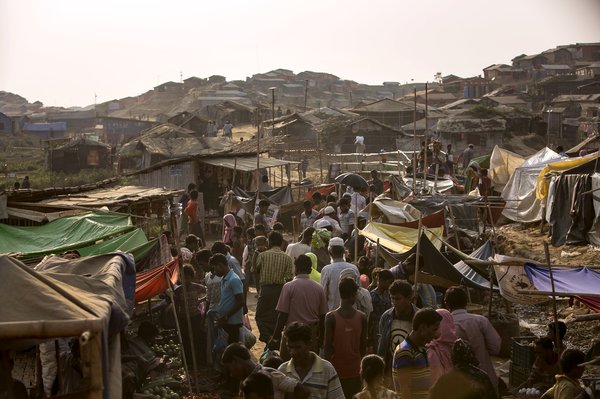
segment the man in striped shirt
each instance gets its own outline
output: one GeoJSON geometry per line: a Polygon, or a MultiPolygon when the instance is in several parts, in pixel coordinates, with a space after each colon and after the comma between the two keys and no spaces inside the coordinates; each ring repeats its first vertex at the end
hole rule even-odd
{"type": "Polygon", "coordinates": [[[284,284],[293,279],[293,260],[281,250],[283,239],[282,234],[276,231],[272,231],[269,235],[269,250],[260,253],[257,257],[255,268],[255,272],[259,273],[260,291],[257,303],[255,320],[260,333],[259,338],[260,341],[267,343],[274,332],[277,319],[276,307],[284,284]]]}
{"type": "MultiPolygon", "coordinates": [[[[311,331],[309,326],[296,322],[289,325],[286,329],[285,333],[289,352],[291,356],[291,360],[283,363],[278,370],[288,376],[300,381],[301,385],[310,392],[309,399],[345,399],[344,394],[337,374],[335,369],[330,362],[322,359],[316,354],[310,351],[311,341],[311,331]]],[[[291,398],[291,395],[287,394],[285,398],[291,398]]]]}
{"type": "Polygon", "coordinates": [[[434,310],[430,308],[427,308],[417,311],[413,319],[412,330],[408,337],[396,348],[393,360],[393,379],[396,392],[400,395],[401,399],[424,399],[428,398],[429,390],[431,386],[430,373],[425,345],[438,336],[439,336],[439,328],[442,317],[434,310]]]}

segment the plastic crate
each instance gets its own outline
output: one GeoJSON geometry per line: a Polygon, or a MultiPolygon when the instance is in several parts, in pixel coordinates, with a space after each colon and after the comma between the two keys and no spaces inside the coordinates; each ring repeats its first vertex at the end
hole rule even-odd
{"type": "Polygon", "coordinates": [[[510,387],[515,388],[522,384],[527,380],[530,373],[530,368],[525,368],[517,366],[511,364],[509,371],[509,383],[510,387]]]}
{"type": "Polygon", "coordinates": [[[511,364],[523,368],[530,369],[534,362],[536,356],[535,352],[535,348],[530,344],[538,338],[534,336],[525,336],[523,337],[512,337],[511,358],[511,364]]]}

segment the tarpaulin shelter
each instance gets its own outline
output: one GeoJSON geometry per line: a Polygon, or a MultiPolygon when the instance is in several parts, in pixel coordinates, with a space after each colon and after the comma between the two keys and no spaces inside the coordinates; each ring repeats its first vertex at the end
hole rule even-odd
{"type": "Polygon", "coordinates": [[[470,232],[474,235],[478,231],[479,217],[478,211],[479,206],[482,202],[481,198],[463,195],[451,196],[436,196],[423,197],[412,199],[409,203],[419,210],[426,216],[441,210],[448,210],[447,214],[453,215],[456,226],[463,231],[470,232]]]}
{"type": "MultiPolygon", "coordinates": [[[[575,296],[596,313],[600,313],[600,272],[586,267],[580,267],[572,269],[563,269],[553,268],[552,272],[554,281],[554,290],[557,295],[564,296],[575,296]]],[[[525,272],[537,290],[546,293],[552,293],[552,283],[550,277],[549,268],[527,262],[524,266],[525,272]]]]}
{"type": "MultiPolygon", "coordinates": [[[[370,222],[364,229],[359,231],[359,233],[374,242],[379,240],[379,244],[395,252],[402,253],[409,251],[417,242],[418,233],[418,229],[397,226],[374,222],[370,222]]],[[[432,240],[434,236],[434,233],[441,236],[443,232],[443,227],[424,230],[424,234],[432,240]]],[[[438,246],[442,243],[438,240],[434,240],[438,246]]]]}
{"type": "Polygon", "coordinates": [[[370,209],[372,217],[379,216],[379,214],[383,215],[386,224],[396,224],[414,221],[419,219],[421,212],[408,203],[397,201],[387,198],[376,198],[372,203],[372,207],[367,207],[370,209]]]}
{"type": "Polygon", "coordinates": [[[524,163],[525,158],[511,151],[495,146],[491,155],[489,169],[489,176],[491,179],[494,190],[501,193],[515,170],[524,163]]]}
{"type": "Polygon", "coordinates": [[[130,312],[126,297],[128,275],[132,268],[132,262],[124,255],[116,255],[73,261],[51,257],[35,270],[3,254],[0,258],[0,300],[4,304],[0,310],[0,349],[17,349],[34,344],[65,337],[79,337],[83,377],[86,390],[78,393],[78,398],[121,398],[120,333],[128,323],[130,312]]]}
{"type": "Polygon", "coordinates": [[[79,254],[84,257],[103,254],[116,251],[129,252],[134,256],[136,263],[138,263],[146,257],[154,247],[158,246],[158,239],[148,240],[142,229],[136,228],[136,229],[118,236],[104,241],[100,243],[78,249],[79,254]]]}
{"type": "MultiPolygon", "coordinates": [[[[452,189],[454,187],[454,183],[452,179],[439,178],[436,180],[432,175],[428,175],[428,177],[425,183],[425,187],[428,192],[443,193],[449,193],[452,189]]],[[[423,190],[423,177],[419,178],[418,175],[415,184],[416,192],[419,192],[423,190]]],[[[413,187],[413,179],[411,175],[404,177],[405,184],[409,187],[413,187]]]]}
{"type": "Polygon", "coordinates": [[[490,165],[491,154],[486,154],[474,158],[470,161],[467,167],[471,167],[470,166],[475,164],[482,168],[489,169],[490,165]]]}
{"type": "Polygon", "coordinates": [[[540,173],[546,165],[553,163],[561,159],[560,155],[546,147],[527,159],[520,167],[516,168],[502,192],[501,196],[507,202],[502,214],[509,219],[518,222],[529,223],[541,220],[542,216],[542,205],[539,199],[536,198],[536,191],[537,179],[540,173]]]}
{"type": "Polygon", "coordinates": [[[559,174],[566,171],[588,163],[591,161],[595,162],[600,156],[598,152],[582,157],[578,157],[565,160],[561,160],[557,162],[548,163],[542,168],[537,177],[536,192],[536,196],[538,200],[543,200],[547,197],[550,181],[551,174],[559,174]]]}
{"type": "Polygon", "coordinates": [[[533,261],[496,254],[493,260],[498,263],[493,266],[498,283],[501,295],[510,302],[522,304],[539,304],[547,302],[549,298],[542,296],[523,292],[528,291],[535,290],[535,286],[530,280],[523,266],[527,263],[533,263],[533,261]]]}
{"type": "MultiPolygon", "coordinates": [[[[473,288],[482,289],[489,289],[490,284],[488,278],[481,273],[478,269],[467,265],[463,260],[453,264],[447,254],[442,253],[427,236],[422,235],[421,240],[420,249],[424,262],[420,267],[419,281],[426,282],[438,286],[447,288],[453,285],[463,284],[473,288]]],[[[392,252],[384,248],[380,248],[379,253],[390,267],[408,258],[411,254],[416,253],[416,244],[408,251],[400,254],[392,252]]],[[[474,260],[487,260],[491,254],[491,243],[488,241],[470,255],[465,254],[459,251],[459,258],[474,260]]],[[[434,242],[441,243],[440,239],[434,239],[434,242]]],[[[495,285],[494,290],[499,289],[495,285]]],[[[448,246],[444,242],[442,245],[448,246]]]]}
{"type": "Polygon", "coordinates": [[[166,291],[170,287],[166,279],[170,280],[171,284],[176,284],[179,274],[178,263],[178,259],[176,258],[171,261],[163,265],[141,272],[136,275],[135,302],[137,303],[145,301],[166,291]]]}
{"type": "Polygon", "coordinates": [[[0,224],[0,253],[10,254],[23,259],[38,257],[54,253],[60,253],[81,248],[93,244],[97,241],[111,236],[127,232],[134,229],[129,216],[117,214],[95,212],[63,217],[43,225],[31,227],[18,227],[0,224]]]}
{"type": "MultiPolygon", "coordinates": [[[[430,228],[442,227],[445,226],[445,211],[446,210],[442,209],[438,211],[428,215],[422,217],[421,222],[423,226],[430,228]]],[[[395,224],[395,225],[405,227],[414,228],[418,228],[419,220],[414,220],[409,222],[395,224]]]]}
{"type": "Polygon", "coordinates": [[[548,197],[546,217],[551,228],[551,245],[560,246],[566,244],[585,244],[590,243],[599,244],[598,230],[600,215],[600,202],[598,198],[598,192],[588,193],[594,188],[600,187],[600,174],[570,174],[566,173],[552,179],[550,186],[550,193],[548,197]]]}

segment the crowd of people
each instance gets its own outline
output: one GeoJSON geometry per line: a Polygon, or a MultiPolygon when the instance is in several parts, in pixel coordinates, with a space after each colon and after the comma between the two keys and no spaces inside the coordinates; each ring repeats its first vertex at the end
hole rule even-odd
{"type": "MultiPolygon", "coordinates": [[[[183,337],[195,342],[195,356],[201,364],[212,364],[230,384],[231,379],[239,380],[241,393],[248,398],[428,398],[497,398],[505,388],[496,373],[491,358],[500,351],[501,338],[487,318],[467,311],[468,295],[466,288],[456,286],[439,293],[430,284],[415,284],[416,263],[424,260],[414,255],[388,270],[376,262],[361,242],[359,256],[354,256],[355,225],[364,226],[365,215],[351,211],[365,207],[352,204],[366,199],[355,189],[339,199],[316,192],[306,201],[299,219],[303,229],[298,242],[290,243],[284,239],[282,223],[272,223],[268,216],[269,201],[259,201],[253,226],[243,229],[232,214],[225,215],[223,240],[214,243],[210,249],[200,249],[203,240],[190,234],[182,251],[190,265],[184,267],[183,280],[189,300],[191,323],[197,323],[198,309],[205,309],[206,321],[202,328],[190,329],[192,336],[183,337]],[[248,349],[248,295],[256,295],[257,301],[255,316],[257,339],[265,348],[260,364],[254,361],[248,349]],[[219,339],[228,345],[220,352],[214,350],[219,339]],[[205,307],[199,306],[197,299],[206,296],[205,307]]],[[[554,385],[554,374],[560,374],[553,389],[557,391],[569,381],[578,380],[562,364],[571,364],[564,357],[575,356],[567,350],[561,356],[551,337],[537,340],[538,358],[526,385],[549,389],[554,385]]],[[[175,303],[180,307],[182,295],[175,290],[175,303]]],[[[192,349],[184,344],[189,364],[192,349]]],[[[568,398],[554,393],[552,398],[568,398]]]]}

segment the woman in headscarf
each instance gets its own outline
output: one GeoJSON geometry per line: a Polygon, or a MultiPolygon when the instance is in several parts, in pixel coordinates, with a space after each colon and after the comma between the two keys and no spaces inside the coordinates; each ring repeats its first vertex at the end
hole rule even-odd
{"type": "Polygon", "coordinates": [[[445,309],[437,309],[436,312],[442,316],[442,320],[440,324],[440,333],[439,337],[431,341],[427,346],[427,353],[430,370],[432,385],[444,374],[450,371],[453,365],[451,356],[453,346],[457,338],[455,331],[456,330],[453,318],[450,312],[445,309]]]}
{"type": "Polygon", "coordinates": [[[479,362],[471,346],[468,342],[461,339],[457,339],[452,349],[452,353],[451,358],[454,366],[451,371],[441,376],[430,390],[430,399],[497,399],[497,394],[487,374],[479,368],[479,362]]]}
{"type": "Polygon", "coordinates": [[[237,224],[235,216],[231,213],[226,213],[223,218],[223,223],[224,229],[222,241],[226,244],[231,246],[232,242],[233,234],[233,229],[237,224]]]}
{"type": "Polygon", "coordinates": [[[311,273],[309,274],[309,278],[314,281],[320,284],[321,279],[321,275],[317,270],[317,257],[314,253],[310,252],[305,253],[311,260],[312,264],[311,273]]]}

